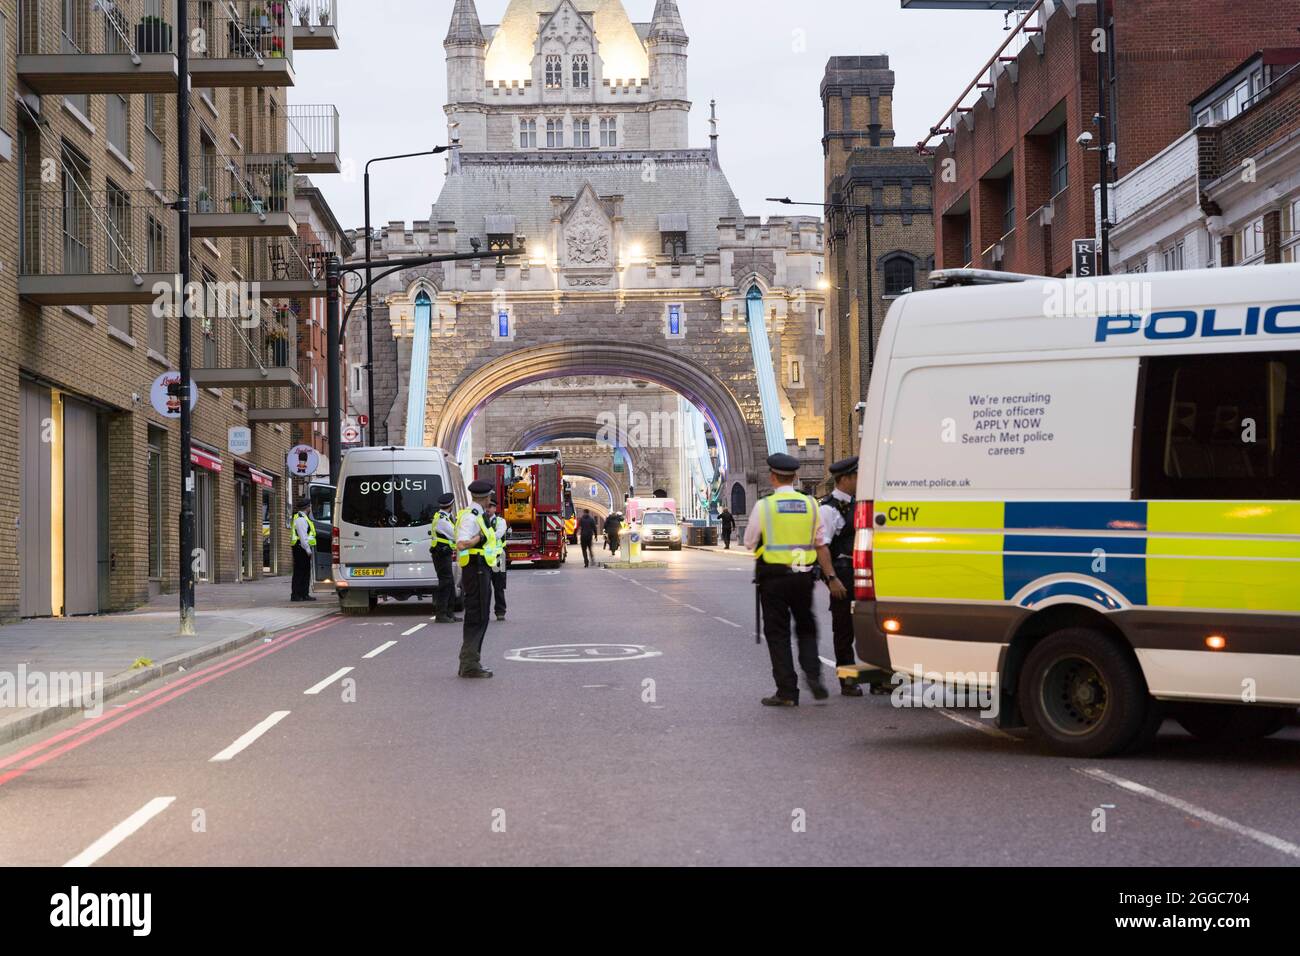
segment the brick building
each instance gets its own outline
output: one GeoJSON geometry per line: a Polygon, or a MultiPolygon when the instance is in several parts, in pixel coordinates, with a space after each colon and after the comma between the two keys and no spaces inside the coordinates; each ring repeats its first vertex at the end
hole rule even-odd
{"type": "MultiPolygon", "coordinates": [[[[1042,0],[1032,15],[953,116],[942,118],[937,128],[935,203],[939,216],[935,250],[939,268],[969,266],[1059,276],[1071,271],[1071,239],[1096,236],[1092,191],[1099,178],[1098,153],[1086,151],[1075,141],[1085,131],[1100,139],[1092,117],[1098,112],[1098,59],[1093,47],[1098,7],[1095,0],[1042,0]]],[[[1109,85],[1116,158],[1112,179],[1132,172],[1188,130],[1188,104],[1259,49],[1278,42],[1279,32],[1293,34],[1300,17],[1300,0],[1198,0],[1193,11],[1183,0],[1110,0],[1107,31],[1110,54],[1109,85]]]]}
{"type": "Polygon", "coordinates": [[[831,58],[822,85],[827,220],[826,307],[826,426],[828,462],[857,454],[859,420],[854,409],[866,398],[875,346],[891,301],[906,291],[926,288],[933,263],[934,225],[931,198],[931,170],[926,158],[913,148],[894,146],[892,99],[895,79],[887,56],[831,58]]]}
{"type": "Polygon", "coordinates": [[[1114,272],[1137,273],[1248,264],[1300,261],[1300,48],[1259,50],[1188,105],[1188,129],[1154,157],[1112,185],[1111,244],[1114,272]]]}
{"type": "Polygon", "coordinates": [[[294,295],[312,295],[310,249],[300,244],[293,214],[293,170],[327,172],[337,161],[337,143],[318,142],[300,122],[318,108],[286,105],[297,57],[337,46],[335,1],[212,4],[195,0],[0,0],[0,201],[8,210],[0,242],[0,483],[19,490],[0,503],[0,620],[127,609],[176,586],[179,474],[177,422],[153,410],[150,387],[179,364],[177,222],[178,158],[183,147],[192,157],[193,360],[197,399],[193,422],[200,603],[203,583],[245,580],[288,569],[287,515],[292,494],[285,459],[301,386],[295,360],[298,329],[285,307],[294,295]],[[176,135],[177,58],[174,33],[176,2],[187,2],[191,26],[207,40],[191,53],[191,139],[182,145],[176,135]],[[235,428],[252,429],[251,449],[230,448],[235,428]]]}

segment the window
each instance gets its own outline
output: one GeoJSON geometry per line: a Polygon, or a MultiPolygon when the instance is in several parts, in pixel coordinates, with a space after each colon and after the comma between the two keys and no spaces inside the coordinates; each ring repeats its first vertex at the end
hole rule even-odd
{"type": "Polygon", "coordinates": [[[895,256],[886,260],[883,267],[884,287],[884,295],[888,297],[901,295],[913,289],[915,281],[915,265],[911,259],[901,256],[895,256]]]}
{"type": "Polygon", "coordinates": [[[564,144],[564,125],[562,119],[548,119],[546,127],[546,144],[547,148],[563,148],[564,144]]]}
{"type": "Polygon", "coordinates": [[[563,85],[563,64],[561,55],[547,55],[545,62],[545,88],[549,90],[560,90],[563,85]]]}
{"type": "Polygon", "coordinates": [[[109,179],[106,181],[105,200],[107,212],[108,246],[108,270],[114,273],[126,273],[132,271],[127,259],[127,251],[132,247],[131,238],[131,219],[129,195],[109,179]]]}
{"type": "Polygon", "coordinates": [[[510,317],[510,312],[507,310],[500,310],[497,315],[496,332],[498,338],[506,339],[511,338],[510,317]]]}
{"type": "Polygon", "coordinates": [[[1050,186],[1053,197],[1069,186],[1069,145],[1066,125],[1062,125],[1051,135],[1050,152],[1050,159],[1051,179],[1050,186]]]}
{"type": "Polygon", "coordinates": [[[819,306],[816,310],[815,328],[816,334],[825,334],[825,309],[819,306]]]}
{"type": "Polygon", "coordinates": [[[201,273],[202,293],[195,311],[198,316],[203,339],[203,363],[205,368],[219,368],[219,349],[217,317],[211,314],[207,307],[209,298],[212,297],[217,278],[210,270],[204,268],[201,273]]]}
{"type": "Polygon", "coordinates": [[[130,159],[130,111],[128,97],[118,94],[109,94],[106,98],[107,141],[122,157],[130,159]]]}
{"type": "Polygon", "coordinates": [[[673,337],[679,337],[682,333],[682,308],[680,304],[673,304],[668,306],[668,334],[673,337]]]}
{"type": "Polygon", "coordinates": [[[687,249],[687,233],[678,231],[670,231],[661,233],[662,249],[662,254],[674,258],[686,255],[687,249]]]}
{"type": "Polygon", "coordinates": [[[156,580],[161,579],[163,560],[164,499],[163,488],[162,449],[166,432],[151,426],[148,430],[147,474],[148,512],[148,578],[156,580]]]}
{"type": "Polygon", "coordinates": [[[573,144],[575,148],[587,148],[591,146],[591,140],[590,119],[583,118],[574,120],[573,127],[573,144]]]}
{"type": "Polygon", "coordinates": [[[600,137],[600,145],[603,147],[617,147],[618,143],[617,126],[617,122],[616,118],[611,117],[601,118],[599,127],[600,137]]]}
{"type": "Polygon", "coordinates": [[[8,90],[8,74],[10,67],[8,60],[8,21],[4,13],[0,11],[0,105],[9,103],[8,90]]]}
{"type": "Polygon", "coordinates": [[[1240,254],[1237,260],[1237,264],[1245,264],[1254,258],[1262,256],[1264,252],[1263,217],[1246,224],[1239,234],[1239,248],[1240,254]]]}
{"type": "Polygon", "coordinates": [[[796,385],[802,384],[802,366],[800,360],[792,360],[790,363],[790,380],[791,384],[796,385]]]}
{"type": "Polygon", "coordinates": [[[62,180],[64,269],[65,274],[85,274],[89,272],[90,262],[90,243],[93,217],[90,205],[90,165],[88,159],[66,143],[62,146],[63,176],[62,180]]]}
{"type": "MultiPolygon", "coordinates": [[[[159,272],[165,270],[166,234],[163,225],[151,216],[147,220],[148,239],[146,250],[146,272],[159,272]]],[[[168,308],[149,308],[148,348],[160,355],[166,356],[167,346],[167,317],[168,308]]]]}
{"type": "Polygon", "coordinates": [[[1146,273],[1148,270],[1148,264],[1146,258],[1140,258],[1128,264],[1126,271],[1129,274],[1135,274],[1146,273]]]}
{"type": "Polygon", "coordinates": [[[514,236],[510,234],[488,234],[488,247],[490,252],[510,251],[514,245],[514,236]]]}
{"type": "Polygon", "coordinates": [[[1182,271],[1184,268],[1184,240],[1179,240],[1172,246],[1164,250],[1162,254],[1163,264],[1164,271],[1182,271]]]}
{"type": "Polygon", "coordinates": [[[1015,183],[1013,174],[1008,174],[1002,181],[1004,204],[1003,223],[1002,228],[1004,236],[1015,229],[1016,221],[1015,183]]]}
{"type": "Polygon", "coordinates": [[[534,118],[520,121],[520,147],[524,149],[537,148],[537,122],[534,118]]]}
{"type": "MultiPolygon", "coordinates": [[[[1143,400],[1139,497],[1144,500],[1295,500],[1300,493],[1300,352],[1277,352],[1224,355],[1181,355],[1147,360],[1143,400]]],[[[1296,322],[1296,314],[1274,315],[1274,320],[1284,327],[1296,322]]]]}
{"type": "Polygon", "coordinates": [[[588,56],[584,54],[578,54],[573,57],[572,64],[572,80],[574,89],[587,89],[590,85],[590,69],[588,56]]]}
{"type": "Polygon", "coordinates": [[[437,510],[437,501],[444,491],[441,476],[429,474],[403,474],[393,475],[350,476],[343,489],[341,521],[371,528],[412,528],[430,525],[437,510]]]}

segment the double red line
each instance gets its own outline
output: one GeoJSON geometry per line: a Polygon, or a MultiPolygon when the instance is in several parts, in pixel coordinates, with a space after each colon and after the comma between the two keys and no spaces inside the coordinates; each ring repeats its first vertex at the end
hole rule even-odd
{"type": "Polygon", "coordinates": [[[336,614],[279,636],[268,643],[251,648],[232,657],[189,674],[127,703],[51,736],[16,753],[0,759],[0,769],[12,768],[0,774],[0,786],[86,743],[207,683],[249,665],[306,637],[328,628],[340,619],[336,614]]]}

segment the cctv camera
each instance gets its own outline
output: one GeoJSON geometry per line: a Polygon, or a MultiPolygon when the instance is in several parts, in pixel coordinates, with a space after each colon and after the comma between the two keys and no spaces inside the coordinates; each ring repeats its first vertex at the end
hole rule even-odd
{"type": "Polygon", "coordinates": [[[1090,131],[1085,131],[1080,133],[1076,140],[1078,145],[1086,147],[1091,145],[1093,141],[1093,135],[1090,131]]]}

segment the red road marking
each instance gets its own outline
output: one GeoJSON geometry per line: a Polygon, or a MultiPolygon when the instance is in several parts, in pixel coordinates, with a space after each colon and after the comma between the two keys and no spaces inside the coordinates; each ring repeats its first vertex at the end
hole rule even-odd
{"type": "Polygon", "coordinates": [[[342,618],[333,615],[321,621],[273,639],[271,643],[249,649],[228,660],[214,664],[140,697],[123,706],[54,735],[0,761],[0,767],[8,766],[32,754],[37,753],[69,737],[77,738],[0,776],[0,786],[89,741],[202,685],[243,667],[331,626],[342,618]]]}

